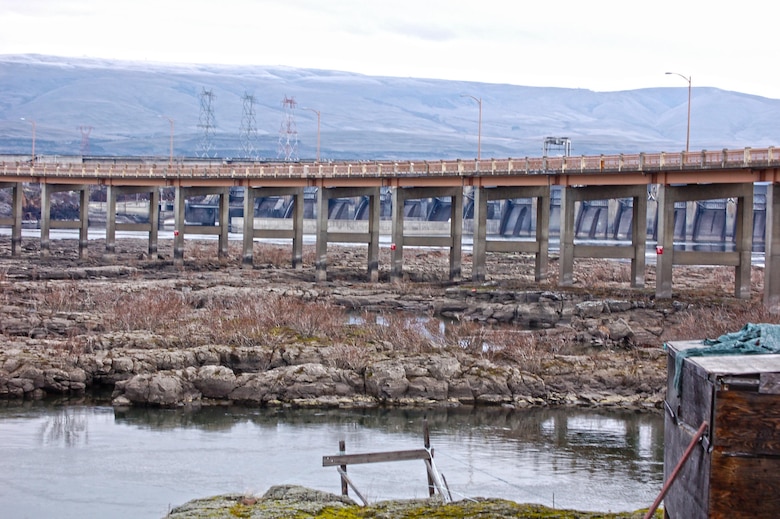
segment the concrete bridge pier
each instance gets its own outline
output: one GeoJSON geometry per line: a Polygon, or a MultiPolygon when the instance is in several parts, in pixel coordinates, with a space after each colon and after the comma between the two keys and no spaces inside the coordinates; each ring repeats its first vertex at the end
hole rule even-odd
{"type": "Polygon", "coordinates": [[[106,256],[115,256],[116,231],[135,231],[148,232],[149,237],[148,250],[150,260],[156,256],[158,248],[158,234],[160,219],[160,193],[159,188],[152,186],[118,186],[108,185],[107,190],[106,235],[106,256]],[[117,196],[129,194],[149,194],[148,223],[116,223],[116,212],[117,196]]]}
{"type": "Polygon", "coordinates": [[[735,298],[750,299],[750,279],[753,230],[753,183],[748,183],[734,184],[686,185],[675,186],[659,185],[658,208],[658,240],[656,276],[656,298],[672,298],[672,274],[674,265],[718,265],[735,266],[735,298]],[[674,250],[674,229],[675,203],[703,200],[724,199],[736,198],[735,216],[736,220],[735,252],[690,251],[674,250]]]}
{"type": "Polygon", "coordinates": [[[79,258],[83,259],[87,256],[88,234],[89,185],[63,185],[43,183],[41,187],[40,246],[42,256],[48,256],[50,252],[50,228],[61,229],[79,229],[79,258]],[[51,220],[51,195],[57,192],[79,192],[79,221],[57,220],[51,220]]]}
{"type": "Polygon", "coordinates": [[[354,243],[366,243],[368,247],[368,274],[372,283],[378,281],[379,275],[380,195],[380,187],[328,188],[320,186],[318,190],[317,198],[316,257],[316,281],[321,282],[327,281],[327,244],[331,242],[354,243]],[[368,223],[368,232],[330,232],[328,227],[329,221],[329,200],[339,198],[356,198],[365,197],[369,198],[368,223]]]}
{"type": "Polygon", "coordinates": [[[506,187],[498,188],[474,187],[474,212],[473,263],[472,280],[478,282],[484,281],[486,277],[486,252],[525,252],[535,254],[535,264],[534,277],[537,282],[546,279],[548,270],[549,228],[550,220],[550,186],[541,186],[537,187],[506,187]],[[492,200],[505,200],[518,198],[531,198],[535,199],[536,212],[535,227],[536,236],[535,241],[505,240],[488,240],[487,235],[487,218],[488,202],[492,200]]]}
{"type": "Polygon", "coordinates": [[[229,216],[229,187],[190,187],[176,186],[174,207],[175,217],[174,242],[174,265],[183,266],[184,256],[184,233],[208,234],[218,235],[218,257],[222,259],[228,257],[228,234],[230,225],[229,216]],[[219,195],[218,210],[218,223],[214,225],[187,225],[185,221],[185,198],[196,196],[215,195],[219,195]]]}
{"type": "Polygon", "coordinates": [[[766,212],[765,264],[764,279],[764,305],[770,312],[775,314],[780,313],[780,193],[777,189],[778,184],[770,184],[767,189],[766,212]]]}
{"type": "Polygon", "coordinates": [[[400,283],[403,278],[403,250],[405,245],[414,246],[427,246],[449,248],[450,252],[449,280],[460,280],[462,269],[463,197],[463,187],[440,188],[436,187],[395,187],[392,192],[392,214],[391,280],[396,283],[400,283]],[[440,236],[406,235],[404,231],[404,208],[406,200],[410,200],[451,196],[450,236],[440,236]]]}
{"type": "Polygon", "coordinates": [[[12,213],[10,218],[0,218],[0,225],[6,226],[10,226],[12,230],[11,235],[11,256],[18,256],[21,252],[21,248],[23,208],[23,184],[20,182],[0,182],[0,189],[12,189],[12,213]]]}
{"type": "Polygon", "coordinates": [[[304,197],[304,188],[282,188],[260,187],[254,188],[249,186],[244,189],[243,232],[242,265],[247,266],[253,265],[253,254],[254,238],[287,239],[292,239],[292,255],[291,264],[294,269],[302,269],[303,243],[304,197]],[[256,229],[254,219],[254,207],[256,198],[291,195],[293,203],[292,229],[256,229]]]}
{"type": "Polygon", "coordinates": [[[561,192],[560,271],[559,286],[572,286],[574,259],[578,257],[591,258],[604,258],[631,259],[630,283],[632,288],[642,288],[645,282],[646,245],[647,190],[646,184],[631,186],[602,186],[564,187],[561,192]],[[575,229],[575,202],[595,200],[612,200],[622,198],[632,198],[632,214],[631,245],[627,246],[574,244],[575,229]]]}

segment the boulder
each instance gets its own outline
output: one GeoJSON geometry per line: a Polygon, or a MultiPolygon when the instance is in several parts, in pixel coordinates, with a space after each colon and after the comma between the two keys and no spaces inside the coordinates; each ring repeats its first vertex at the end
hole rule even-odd
{"type": "Polygon", "coordinates": [[[381,361],[367,367],[365,376],[367,393],[381,400],[392,400],[402,398],[405,394],[409,385],[404,366],[400,362],[393,360],[381,361]]]}
{"type": "Polygon", "coordinates": [[[205,398],[222,399],[226,399],[237,386],[236,376],[231,369],[223,366],[207,365],[196,370],[191,380],[194,386],[205,398]]]}
{"type": "Polygon", "coordinates": [[[136,375],[127,380],[116,382],[113,397],[123,396],[134,404],[143,404],[164,407],[170,407],[196,401],[201,398],[201,394],[190,381],[183,377],[180,370],[166,371],[150,374],[136,375]]]}

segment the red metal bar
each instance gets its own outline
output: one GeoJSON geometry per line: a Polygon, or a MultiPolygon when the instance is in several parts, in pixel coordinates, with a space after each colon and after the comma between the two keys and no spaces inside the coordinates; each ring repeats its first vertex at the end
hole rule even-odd
{"type": "Polygon", "coordinates": [[[692,453],[696,445],[703,436],[705,431],[709,425],[707,421],[703,421],[701,425],[692,439],[688,447],[670,475],[656,499],[644,517],[644,519],[651,519],[653,515],[660,505],[666,494],[674,481],[692,453]]]}

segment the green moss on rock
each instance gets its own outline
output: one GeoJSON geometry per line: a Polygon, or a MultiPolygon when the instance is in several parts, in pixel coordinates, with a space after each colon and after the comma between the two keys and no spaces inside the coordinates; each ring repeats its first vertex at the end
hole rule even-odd
{"type": "MultiPolygon", "coordinates": [[[[237,517],[253,519],[420,519],[424,518],[443,519],[493,519],[505,518],[528,519],[642,519],[647,510],[622,513],[583,512],[571,510],[560,510],[532,504],[521,504],[501,499],[487,499],[467,500],[446,504],[437,499],[423,500],[402,500],[384,501],[364,507],[359,506],[346,497],[293,485],[274,486],[261,498],[250,498],[244,495],[234,494],[195,500],[173,509],[166,517],[170,519],[231,519],[237,517]]],[[[660,510],[653,518],[660,519],[664,516],[660,510]]]]}

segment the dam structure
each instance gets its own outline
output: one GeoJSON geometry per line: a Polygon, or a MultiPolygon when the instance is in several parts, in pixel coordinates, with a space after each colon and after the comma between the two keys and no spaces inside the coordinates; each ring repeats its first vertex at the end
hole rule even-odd
{"type": "Polygon", "coordinates": [[[672,298],[674,265],[723,265],[735,268],[734,297],[750,298],[751,255],[755,247],[765,249],[764,303],[780,312],[779,196],[774,196],[774,187],[780,180],[780,151],[773,148],[503,159],[421,161],[245,162],[118,157],[90,158],[0,157],[0,189],[11,190],[11,215],[0,218],[0,225],[11,227],[11,255],[21,254],[23,184],[40,184],[40,254],[49,254],[51,228],[79,229],[79,256],[86,257],[90,191],[98,186],[106,191],[106,254],[114,255],[117,229],[148,232],[149,253],[156,253],[163,191],[174,192],[169,204],[174,220],[173,263],[183,265],[185,236],[192,233],[217,235],[217,256],[226,257],[231,219],[241,215],[242,264],[252,266],[254,238],[290,239],[292,268],[301,267],[304,221],[313,217],[316,246],[316,280],[327,281],[327,246],[331,243],[360,243],[368,245],[367,279],[379,280],[379,234],[389,231],[391,246],[390,278],[394,283],[403,279],[403,249],[411,245],[449,249],[449,279],[460,280],[464,233],[473,235],[472,281],[487,280],[486,254],[517,252],[534,255],[534,277],[538,282],[547,276],[551,232],[560,236],[560,286],[573,285],[573,266],[578,258],[613,258],[631,261],[630,287],[643,288],[648,236],[656,245],[656,298],[672,298]],[[143,223],[121,223],[116,220],[117,198],[136,193],[149,198],[148,216],[143,223]],[[51,218],[52,193],[68,191],[79,201],[78,218],[67,220],[51,218]],[[269,200],[276,200],[276,209],[291,222],[269,228],[256,224],[257,209],[269,200]],[[425,232],[424,226],[409,230],[414,219],[442,222],[445,232],[425,232]],[[361,222],[340,227],[338,212],[361,222]]]}

